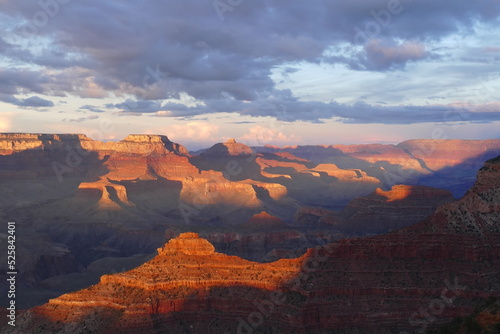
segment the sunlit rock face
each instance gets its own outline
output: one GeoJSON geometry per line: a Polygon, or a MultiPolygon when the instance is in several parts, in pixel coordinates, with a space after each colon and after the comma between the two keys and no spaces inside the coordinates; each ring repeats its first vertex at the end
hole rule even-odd
{"type": "Polygon", "coordinates": [[[214,253],[215,249],[213,245],[205,239],[199,238],[198,233],[183,233],[178,237],[171,240],[163,247],[158,250],[158,255],[165,255],[183,253],[189,255],[210,255],[214,253]]]}
{"type": "Polygon", "coordinates": [[[473,184],[478,170],[486,160],[500,155],[500,139],[482,140],[435,140],[421,139],[419,140],[408,140],[396,145],[389,144],[345,145],[310,145],[277,147],[273,146],[255,147],[255,151],[261,153],[289,153],[316,163],[332,163],[343,169],[358,169],[365,172],[370,176],[377,178],[386,189],[398,184],[431,186],[450,190],[457,199],[462,196],[473,184]]]}
{"type": "MultiPolygon", "coordinates": [[[[62,332],[82,327],[101,333],[131,333],[156,331],[182,334],[187,327],[194,332],[217,333],[269,332],[290,333],[322,333],[331,331],[345,333],[384,333],[419,332],[438,327],[456,317],[471,314],[477,303],[490,296],[500,297],[500,280],[496,268],[500,268],[500,176],[500,158],[488,161],[481,169],[475,186],[459,201],[442,205],[430,218],[413,226],[380,236],[344,240],[309,250],[299,258],[262,264],[215,252],[208,242],[194,233],[181,234],[161,248],[154,259],[133,270],[102,277],[100,283],[87,289],[64,295],[21,315],[16,328],[7,328],[6,332],[39,333],[44,330],[62,332]]],[[[399,198],[402,190],[391,194],[381,193],[388,198],[399,198]]]]}

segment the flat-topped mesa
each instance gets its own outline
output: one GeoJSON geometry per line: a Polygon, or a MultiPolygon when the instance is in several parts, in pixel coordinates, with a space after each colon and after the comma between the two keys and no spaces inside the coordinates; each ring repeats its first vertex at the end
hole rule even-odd
{"type": "Polygon", "coordinates": [[[163,135],[154,135],[134,134],[130,134],[120,142],[126,142],[145,143],[172,143],[167,136],[163,135]]]}
{"type": "Polygon", "coordinates": [[[199,237],[197,233],[186,232],[181,234],[176,238],[171,240],[161,248],[158,248],[158,255],[175,255],[181,253],[188,255],[205,256],[212,255],[215,251],[215,247],[207,240],[199,237]]]}
{"type": "Polygon", "coordinates": [[[0,154],[12,154],[12,153],[35,149],[42,150],[46,148],[51,148],[66,147],[67,144],[74,145],[90,142],[93,140],[83,134],[64,134],[20,133],[0,133],[0,154]]]}
{"type": "Polygon", "coordinates": [[[84,134],[54,134],[32,133],[0,133],[0,140],[52,140],[56,141],[69,140],[92,140],[84,134]]]}
{"type": "Polygon", "coordinates": [[[83,134],[45,134],[23,133],[0,133],[0,154],[7,155],[27,150],[43,150],[47,149],[54,150],[67,150],[68,146],[74,150],[82,149],[89,151],[116,152],[138,154],[148,154],[153,152],[162,153],[172,153],[183,156],[189,156],[188,150],[181,145],[170,141],[167,136],[161,135],[130,135],[121,141],[117,142],[107,142],[95,141],[83,134]]]}
{"type": "Polygon", "coordinates": [[[124,139],[117,143],[116,142],[117,147],[125,146],[129,152],[134,153],[141,153],[162,150],[166,150],[172,153],[184,156],[189,156],[188,150],[183,146],[179,144],[172,142],[167,136],[163,135],[151,135],[135,134],[131,134],[124,139]]]}
{"type": "Polygon", "coordinates": [[[254,154],[254,152],[249,146],[239,143],[237,143],[235,139],[230,139],[223,143],[218,143],[213,146],[200,155],[207,157],[214,157],[237,156],[241,156],[241,155],[245,156],[254,154]]]}

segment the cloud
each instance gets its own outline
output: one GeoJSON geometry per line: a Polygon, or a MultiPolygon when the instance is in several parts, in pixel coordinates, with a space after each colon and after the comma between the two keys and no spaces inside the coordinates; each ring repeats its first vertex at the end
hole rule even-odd
{"type": "Polygon", "coordinates": [[[206,122],[190,122],[183,125],[178,124],[172,125],[166,129],[166,133],[168,134],[169,138],[177,141],[181,140],[196,141],[205,141],[209,140],[211,141],[216,140],[215,136],[219,130],[219,126],[206,122]]]}
{"type": "Polygon", "coordinates": [[[62,120],[63,122],[76,123],[81,123],[90,120],[98,119],[100,117],[97,115],[89,115],[91,116],[76,118],[65,118],[62,120]]]}
{"type": "Polygon", "coordinates": [[[26,107],[51,107],[55,106],[53,102],[36,96],[33,96],[28,98],[20,100],[19,106],[26,107]]]}
{"type": "MultiPolygon", "coordinates": [[[[221,20],[211,1],[184,0],[156,1],[144,6],[141,2],[105,1],[90,0],[59,5],[54,15],[47,15],[48,22],[29,33],[35,13],[46,11],[38,2],[29,0],[3,0],[2,14],[17,22],[17,26],[7,29],[0,40],[0,52],[12,66],[7,69],[0,68],[0,94],[5,94],[2,100],[14,104],[34,107],[45,102],[38,100],[16,100],[14,95],[77,96],[84,98],[116,98],[122,101],[106,106],[108,111],[95,107],[85,109],[94,112],[119,112],[124,115],[152,114],[165,117],[183,117],[222,112],[233,112],[253,116],[272,116],[285,121],[301,120],[315,122],[330,118],[339,118],[347,122],[426,122],[439,120],[440,107],[429,108],[425,106],[380,107],[368,105],[329,104],[318,101],[302,101],[287,89],[278,89],[271,76],[273,70],[283,65],[285,77],[294,73],[301,63],[339,65],[362,71],[377,71],[384,72],[404,69],[408,63],[423,61],[434,55],[429,46],[455,33],[473,33],[478,25],[496,27],[500,13],[500,3],[496,1],[480,1],[458,0],[451,5],[444,1],[426,0],[401,2],[397,11],[390,12],[387,0],[365,0],[345,1],[317,0],[313,6],[308,2],[276,0],[261,0],[245,1],[224,13],[221,20]],[[347,45],[353,50],[328,57],[326,51],[338,45],[347,45]],[[184,104],[179,98],[184,94],[199,102],[196,106],[184,104]],[[360,44],[356,37],[359,30],[367,36],[360,44]],[[163,101],[177,98],[179,103],[163,101]]],[[[495,54],[495,49],[486,48],[481,52],[495,54]]],[[[486,120],[497,117],[490,113],[486,120]]],[[[475,112],[474,117],[485,116],[475,112]]]]}
{"type": "Polygon", "coordinates": [[[156,113],[162,109],[161,102],[148,100],[136,100],[128,99],[122,103],[112,104],[108,104],[105,106],[109,109],[118,109],[122,112],[126,114],[127,113],[139,114],[146,113],[156,113]]]}
{"type": "Polygon", "coordinates": [[[33,96],[28,98],[23,99],[19,99],[14,96],[0,93],[0,100],[23,108],[43,108],[52,107],[55,105],[52,101],[41,98],[37,96],[33,96]]]}
{"type": "Polygon", "coordinates": [[[267,144],[282,144],[287,143],[287,144],[300,142],[302,138],[293,134],[291,135],[286,135],[279,129],[271,128],[260,126],[254,126],[249,129],[248,133],[244,134],[243,136],[239,137],[239,141],[246,143],[251,146],[261,146],[267,144]]]}
{"type": "Polygon", "coordinates": [[[424,59],[429,56],[425,46],[417,42],[406,42],[399,44],[378,40],[371,40],[365,47],[368,64],[367,68],[378,70],[388,69],[398,67],[400,68],[410,61],[415,61],[424,59]]]}
{"type": "Polygon", "coordinates": [[[97,113],[102,113],[105,111],[100,108],[90,105],[84,105],[79,108],[81,110],[86,110],[97,113]]]}

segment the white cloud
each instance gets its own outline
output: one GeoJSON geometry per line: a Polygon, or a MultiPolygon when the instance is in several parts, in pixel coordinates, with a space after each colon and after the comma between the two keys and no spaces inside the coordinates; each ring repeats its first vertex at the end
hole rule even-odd
{"type": "Polygon", "coordinates": [[[261,126],[255,126],[250,128],[248,132],[239,138],[240,141],[246,143],[251,146],[260,146],[268,144],[290,144],[300,142],[302,138],[293,134],[289,135],[284,134],[279,128],[273,129],[261,126]]]}
{"type": "Polygon", "coordinates": [[[195,121],[182,125],[178,124],[169,126],[165,131],[165,132],[170,139],[178,141],[184,140],[191,141],[208,140],[212,141],[217,139],[215,137],[219,130],[219,126],[207,122],[203,122],[195,121]]]}

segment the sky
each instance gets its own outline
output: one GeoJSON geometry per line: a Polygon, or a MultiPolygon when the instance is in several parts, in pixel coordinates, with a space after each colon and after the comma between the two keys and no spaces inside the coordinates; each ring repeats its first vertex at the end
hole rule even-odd
{"type": "Polygon", "coordinates": [[[479,139],[500,138],[500,0],[341,0],[181,0],[120,1],[110,0],[0,0],[0,132],[83,133],[96,140],[120,140],[130,133],[162,134],[194,151],[231,138],[255,146],[265,145],[395,143],[414,138],[451,139],[479,139]]]}

